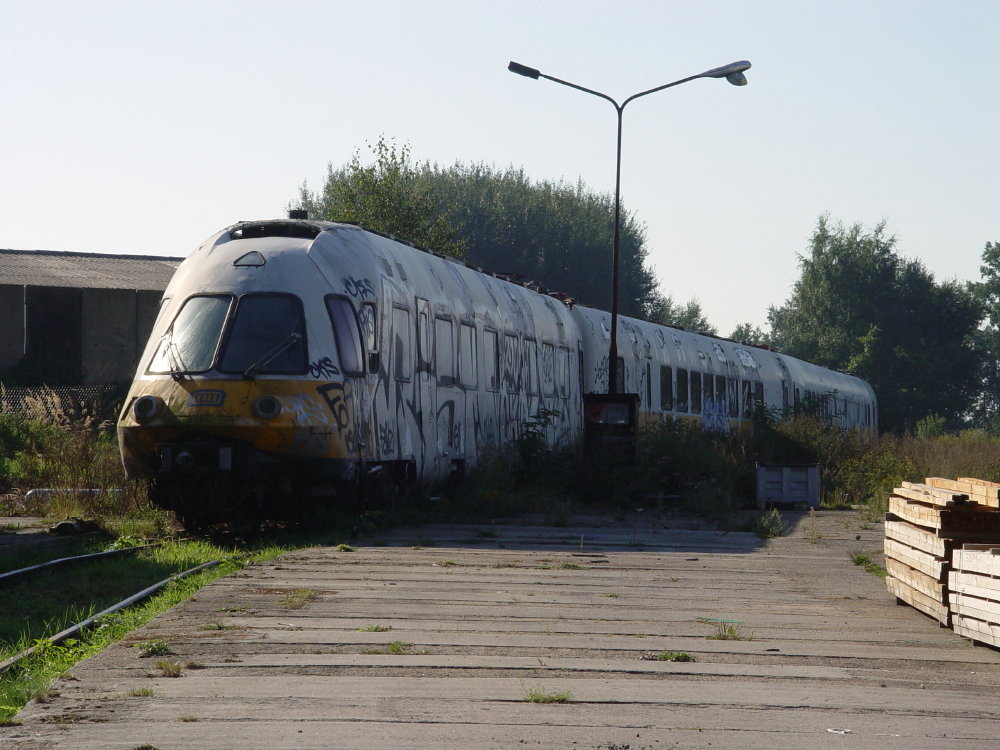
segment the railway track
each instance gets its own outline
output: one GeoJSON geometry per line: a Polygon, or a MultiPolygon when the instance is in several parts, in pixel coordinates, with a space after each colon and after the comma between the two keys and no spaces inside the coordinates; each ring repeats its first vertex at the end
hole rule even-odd
{"type": "MultiPolygon", "coordinates": [[[[162,590],[172,582],[218,565],[223,561],[213,560],[169,576],[130,595],[97,613],[43,639],[50,644],[57,644],[74,637],[78,637],[102,617],[122,610],[145,600],[162,590]]],[[[53,569],[85,565],[101,559],[131,555],[160,546],[160,542],[101,552],[59,558],[0,574],[0,588],[22,583],[34,576],[53,569]]],[[[32,646],[17,653],[0,663],[0,676],[37,652],[38,646],[32,646]]]]}

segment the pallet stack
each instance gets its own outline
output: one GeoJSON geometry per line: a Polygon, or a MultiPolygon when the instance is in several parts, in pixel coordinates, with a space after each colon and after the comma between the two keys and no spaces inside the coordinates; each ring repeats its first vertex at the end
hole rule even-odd
{"type": "Polygon", "coordinates": [[[949,574],[952,570],[955,552],[966,542],[1000,544],[1000,485],[963,478],[959,480],[929,478],[922,484],[905,482],[890,495],[885,527],[886,585],[899,601],[910,605],[936,619],[947,628],[952,621],[949,591],[949,574]]]}
{"type": "Polygon", "coordinates": [[[954,551],[948,586],[952,628],[959,635],[1000,648],[1000,548],[996,545],[983,545],[968,544],[954,551]]]}

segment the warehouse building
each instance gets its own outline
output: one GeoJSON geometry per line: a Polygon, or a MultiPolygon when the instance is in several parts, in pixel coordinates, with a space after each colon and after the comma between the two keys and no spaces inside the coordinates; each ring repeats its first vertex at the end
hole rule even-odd
{"type": "Polygon", "coordinates": [[[9,380],[12,373],[23,381],[25,373],[34,373],[40,382],[61,385],[102,385],[127,382],[132,378],[156,316],[160,298],[182,258],[168,257],[0,249],[0,381],[9,380]]]}

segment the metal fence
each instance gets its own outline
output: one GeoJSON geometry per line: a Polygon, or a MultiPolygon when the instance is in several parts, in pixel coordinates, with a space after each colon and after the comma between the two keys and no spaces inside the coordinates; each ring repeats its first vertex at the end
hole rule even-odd
{"type": "Polygon", "coordinates": [[[0,413],[10,413],[54,421],[81,419],[91,419],[99,421],[114,420],[126,392],[125,385],[101,385],[71,386],[9,387],[0,383],[0,413]]]}

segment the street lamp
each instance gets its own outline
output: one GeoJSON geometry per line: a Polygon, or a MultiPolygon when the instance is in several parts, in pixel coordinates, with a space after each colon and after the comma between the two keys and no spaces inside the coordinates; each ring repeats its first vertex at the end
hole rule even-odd
{"type": "Polygon", "coordinates": [[[735,62],[635,94],[624,100],[621,104],[606,94],[563,80],[544,74],[536,69],[511,61],[508,66],[509,71],[533,79],[543,78],[599,97],[608,101],[615,107],[618,117],[616,163],[615,207],[612,261],[612,288],[608,394],[613,396],[617,391],[617,359],[618,278],[620,225],[620,182],[622,127],[622,117],[625,106],[635,99],[700,78],[724,78],[734,85],[739,86],[746,85],[747,81],[744,72],[751,67],[751,62],[743,60],[735,62]]]}

